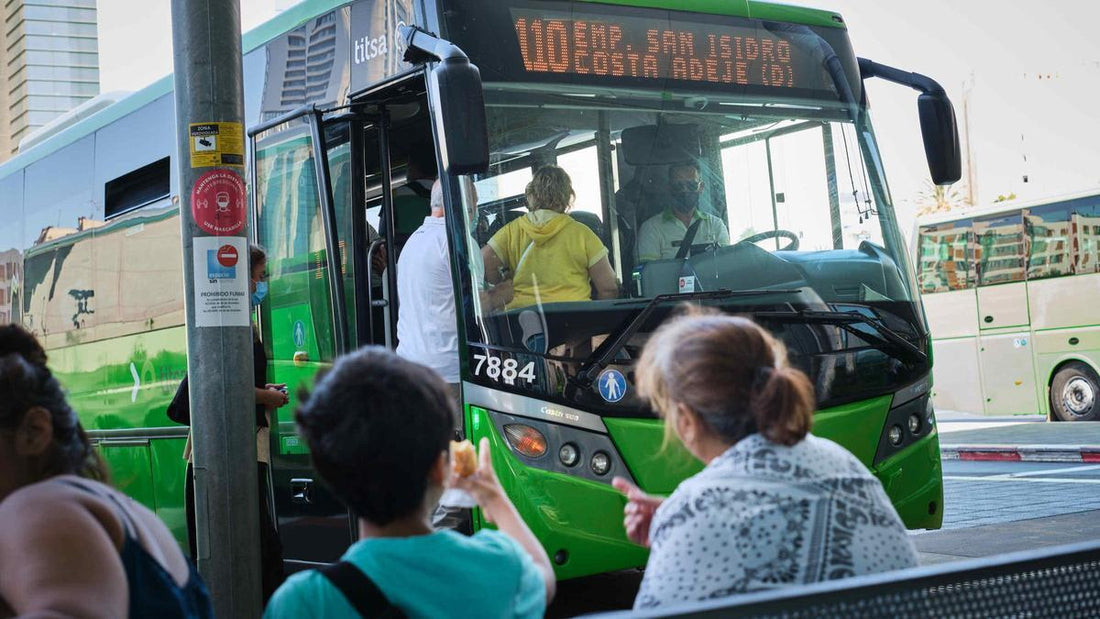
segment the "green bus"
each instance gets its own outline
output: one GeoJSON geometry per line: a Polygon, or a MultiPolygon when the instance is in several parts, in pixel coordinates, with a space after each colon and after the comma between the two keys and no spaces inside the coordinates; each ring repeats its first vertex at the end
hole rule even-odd
{"type": "MultiPolygon", "coordinates": [[[[681,449],[662,449],[662,423],[634,396],[632,367],[647,336],[686,301],[753,317],[784,339],[794,362],[812,378],[819,404],[813,432],[846,446],[879,477],[908,527],[939,528],[942,520],[942,480],[937,432],[931,404],[931,342],[869,117],[863,80],[878,76],[922,91],[917,103],[932,175],[938,183],[958,180],[957,139],[950,102],[933,80],[854,57],[843,18],[831,12],[748,1],[398,0],[305,0],[243,38],[248,170],[253,237],[269,250],[270,293],[255,316],[270,357],[269,380],[288,383],[291,395],[337,356],[364,344],[396,345],[396,256],[427,210],[408,163],[427,149],[442,172],[457,307],[466,434],[490,439],[501,481],[565,579],[645,564],[645,551],[627,541],[621,523],[624,500],[609,484],[614,475],[626,476],[651,493],[667,493],[699,467],[681,449]],[[617,299],[551,302],[491,311],[479,302],[484,274],[479,252],[495,232],[525,211],[524,187],[536,168],[553,162],[568,171],[577,193],[572,215],[603,241],[622,289],[617,299]],[[732,242],[678,241],[677,255],[639,261],[639,237],[646,222],[668,216],[668,168],[687,163],[701,171],[699,217],[709,216],[732,242]],[[476,89],[456,94],[430,54],[409,54],[410,32],[433,32],[464,51],[480,71],[476,89]],[[484,149],[482,164],[465,169],[451,154],[484,149]]],[[[187,368],[171,78],[166,78],[48,137],[0,167],[2,205],[0,317],[27,326],[46,343],[54,369],[125,491],[154,509],[183,541],[184,428],[168,421],[163,410],[187,368]]],[[[294,431],[293,400],[272,422],[273,503],[290,568],[333,561],[356,536],[349,513],[314,478],[307,450],[294,431]]]]}
{"type": "Polygon", "coordinates": [[[1095,285],[1100,277],[1100,193],[1094,190],[1045,199],[1003,203],[962,212],[928,215],[917,222],[916,249],[918,277],[937,358],[933,396],[936,407],[994,415],[1045,414],[1052,421],[1100,421],[1100,341],[1095,324],[1095,285]]]}

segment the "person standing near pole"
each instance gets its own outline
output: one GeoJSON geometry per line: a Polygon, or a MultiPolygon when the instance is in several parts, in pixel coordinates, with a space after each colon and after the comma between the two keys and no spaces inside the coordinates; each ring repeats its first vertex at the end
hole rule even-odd
{"type": "MultiPolygon", "coordinates": [[[[282,546],[269,501],[270,427],[273,412],[289,402],[285,384],[267,384],[267,356],[257,328],[253,325],[253,369],[257,404],[255,409],[258,474],[258,505],[260,514],[261,560],[263,599],[267,601],[285,578],[282,555],[282,546]]],[[[266,277],[267,256],[262,247],[252,244],[249,253],[251,303],[257,309],[267,294],[266,277]]],[[[191,460],[192,448],[190,432],[183,456],[188,462],[186,474],[185,501],[190,553],[192,557],[197,556],[195,498],[193,464],[191,460]]],[[[169,407],[169,417],[181,423],[189,424],[189,387],[186,375],[169,407]]]]}
{"type": "Polygon", "coordinates": [[[242,175],[245,161],[242,59],[239,0],[171,0],[174,57],[174,88],[177,123],[177,172],[183,254],[195,495],[197,559],[199,570],[210,587],[215,614],[225,617],[258,617],[262,593],[257,478],[256,419],[239,413],[256,407],[252,367],[253,359],[245,183],[242,175]]]}

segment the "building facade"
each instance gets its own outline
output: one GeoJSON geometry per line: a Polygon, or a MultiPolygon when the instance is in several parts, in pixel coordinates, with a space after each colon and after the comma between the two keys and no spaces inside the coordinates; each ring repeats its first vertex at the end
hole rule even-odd
{"type": "Polygon", "coordinates": [[[2,8],[3,26],[0,36],[3,51],[0,64],[0,162],[17,152],[20,140],[39,128],[97,95],[99,91],[99,69],[96,0],[7,0],[2,8]]]}

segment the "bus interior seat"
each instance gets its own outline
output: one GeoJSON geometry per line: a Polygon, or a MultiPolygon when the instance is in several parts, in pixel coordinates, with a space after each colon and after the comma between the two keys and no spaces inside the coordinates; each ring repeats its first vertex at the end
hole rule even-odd
{"type": "Polygon", "coordinates": [[[586,226],[599,238],[601,242],[606,248],[610,249],[610,242],[606,228],[597,214],[584,211],[573,211],[569,213],[573,219],[586,226]]]}
{"type": "MultiPolygon", "coordinates": [[[[489,225],[484,241],[478,239],[482,244],[486,243],[507,224],[525,215],[528,211],[525,197],[519,196],[501,205],[499,209],[489,207],[496,216],[489,225]]],[[[598,215],[585,211],[572,211],[568,214],[575,220],[589,228],[600,240],[606,247],[610,248],[610,244],[608,230],[598,215]]]]}
{"type": "Polygon", "coordinates": [[[621,133],[621,147],[624,163],[634,168],[633,178],[620,190],[622,199],[628,203],[638,228],[648,219],[660,213],[669,203],[667,177],[669,165],[696,162],[703,155],[701,133],[698,125],[691,124],[662,123],[625,128],[621,133]]]}

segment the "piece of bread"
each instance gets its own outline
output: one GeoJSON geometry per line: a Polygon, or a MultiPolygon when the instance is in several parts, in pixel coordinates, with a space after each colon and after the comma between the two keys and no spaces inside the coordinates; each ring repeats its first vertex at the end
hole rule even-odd
{"type": "Polygon", "coordinates": [[[473,444],[468,440],[464,440],[460,442],[452,441],[450,444],[452,456],[453,469],[456,475],[460,477],[467,477],[473,474],[477,468],[477,455],[473,444]]]}

